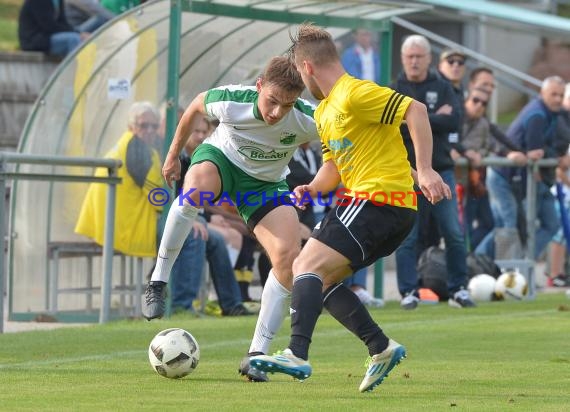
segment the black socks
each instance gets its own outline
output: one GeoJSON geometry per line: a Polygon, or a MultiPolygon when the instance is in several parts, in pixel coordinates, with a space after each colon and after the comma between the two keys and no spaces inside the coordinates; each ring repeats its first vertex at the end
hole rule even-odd
{"type": "Polygon", "coordinates": [[[379,327],[377,323],[373,320],[368,311],[356,295],[343,284],[337,284],[327,289],[323,295],[323,303],[328,312],[344,326],[363,341],[368,348],[370,356],[380,353],[387,348],[389,340],[379,327]]]}
{"type": "Polygon", "coordinates": [[[308,358],[308,351],[314,329],[322,310],[322,281],[316,274],[310,273],[306,273],[295,278],[292,291],[291,310],[291,337],[289,347],[295,356],[307,360],[308,358]]]}

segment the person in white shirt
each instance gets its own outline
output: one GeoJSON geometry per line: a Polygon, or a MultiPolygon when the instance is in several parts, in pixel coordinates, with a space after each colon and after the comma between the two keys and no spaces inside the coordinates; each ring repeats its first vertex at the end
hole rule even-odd
{"type": "Polygon", "coordinates": [[[341,61],[344,68],[350,75],[363,80],[369,80],[380,84],[381,66],[380,55],[373,45],[373,33],[367,30],[362,29],[358,29],[353,31],[354,43],[342,53],[341,61]]]}

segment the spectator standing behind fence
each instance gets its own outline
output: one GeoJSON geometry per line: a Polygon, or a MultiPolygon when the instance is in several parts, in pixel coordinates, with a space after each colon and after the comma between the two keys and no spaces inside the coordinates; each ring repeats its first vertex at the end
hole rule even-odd
{"type": "MultiPolygon", "coordinates": [[[[418,100],[426,105],[433,136],[433,146],[432,165],[450,188],[455,188],[454,168],[455,164],[450,154],[451,147],[448,136],[457,130],[459,123],[457,100],[451,85],[429,70],[431,59],[431,46],[427,39],[420,35],[411,35],[404,40],[401,49],[403,71],[393,86],[394,90],[418,100]]],[[[415,309],[419,303],[417,263],[418,232],[424,212],[428,211],[437,222],[445,242],[446,259],[448,274],[449,306],[461,308],[475,306],[467,290],[466,252],[463,234],[459,223],[457,199],[454,189],[451,197],[432,206],[422,195],[418,196],[418,215],[412,230],[396,252],[398,287],[402,296],[401,305],[402,309],[415,309]]],[[[401,129],[411,165],[416,168],[416,156],[407,125],[402,125],[401,129]]]]}
{"type": "Polygon", "coordinates": [[[442,77],[450,82],[457,100],[457,104],[459,121],[459,126],[457,131],[449,134],[448,138],[449,142],[452,146],[452,157],[455,161],[460,156],[465,157],[471,162],[479,163],[481,159],[480,155],[477,150],[473,150],[465,147],[462,143],[462,137],[465,114],[465,109],[464,105],[465,93],[462,83],[465,73],[465,68],[466,58],[465,54],[458,50],[447,48],[442,51],[438,67],[438,72],[442,77]]]}
{"type": "MultiPolygon", "coordinates": [[[[440,76],[451,84],[457,101],[457,113],[459,120],[459,126],[456,131],[449,133],[448,138],[451,148],[451,156],[455,162],[462,157],[467,158],[470,163],[480,161],[477,152],[470,150],[466,150],[461,143],[462,126],[464,119],[464,89],[462,83],[465,73],[466,62],[467,56],[458,49],[446,48],[440,53],[437,71],[440,76]]],[[[419,253],[431,246],[439,246],[441,239],[437,222],[433,217],[424,210],[420,212],[420,218],[421,224],[418,237],[420,241],[420,246],[419,253]]],[[[458,205],[463,206],[464,199],[462,192],[458,191],[462,186],[458,185],[455,189],[458,194],[458,205]]],[[[461,215],[461,222],[464,223],[466,217],[461,215]]]]}
{"type": "Polygon", "coordinates": [[[487,191],[485,184],[485,168],[480,166],[480,158],[486,157],[492,152],[493,146],[489,122],[485,116],[485,112],[490,99],[490,94],[484,89],[476,88],[470,90],[464,104],[464,119],[462,127],[462,139],[461,143],[467,150],[471,150],[477,153],[479,157],[479,161],[471,161],[467,176],[465,211],[465,224],[470,245],[469,249],[474,250],[484,237],[493,230],[493,219],[487,191]]]}
{"type": "MultiPolygon", "coordinates": [[[[550,244],[550,274],[547,281],[548,286],[562,287],[566,287],[570,286],[570,276],[566,273],[565,266],[567,255],[567,246],[569,239],[565,238],[564,229],[560,228],[550,244]]],[[[570,222],[570,149],[561,160],[560,164],[556,171],[557,175],[557,181],[560,182],[564,196],[564,201],[565,211],[558,211],[561,213],[566,213],[570,222]]],[[[558,118],[557,135],[561,141],[566,143],[570,142],[570,82],[565,87],[564,99],[562,105],[562,110],[558,118]]],[[[554,186],[551,190],[556,197],[556,189],[554,186]]]]}
{"type": "MultiPolygon", "coordinates": [[[[564,154],[557,153],[556,140],[557,117],[562,107],[565,83],[559,76],[551,76],[543,80],[539,97],[530,101],[521,111],[510,126],[506,133],[509,140],[526,154],[527,158],[534,161],[546,158],[554,158],[564,154]]],[[[490,167],[488,171],[486,183],[489,191],[490,200],[495,222],[495,227],[516,228],[520,213],[517,209],[517,190],[522,193],[522,198],[526,197],[526,169],[522,168],[502,167],[490,167]],[[513,183],[521,188],[513,187],[513,183]]],[[[555,172],[553,168],[541,168],[536,178],[536,217],[540,226],[536,229],[535,243],[530,249],[533,258],[538,259],[560,226],[560,222],[556,213],[553,196],[550,192],[550,188],[555,181],[555,172]]],[[[475,253],[484,253],[494,258],[496,253],[493,232],[482,241],[475,253]]]]}
{"type": "MultiPolygon", "coordinates": [[[[104,157],[123,161],[117,176],[123,180],[117,185],[114,236],[114,249],[126,255],[144,257],[154,257],[157,249],[157,221],[162,207],[149,202],[149,192],[163,186],[160,157],[152,146],[158,128],[159,118],[158,110],[149,102],[135,102],[129,109],[128,118],[128,129],[109,152],[104,157]]],[[[75,229],[77,233],[91,238],[100,245],[104,243],[106,199],[108,187],[104,185],[91,183],[83,203],[75,229]]],[[[97,168],[96,176],[107,176],[107,169],[97,168]]]]}
{"type": "Polygon", "coordinates": [[[342,65],[349,74],[357,78],[365,80],[370,80],[380,84],[380,76],[381,72],[380,61],[380,57],[378,52],[373,45],[373,34],[370,30],[357,29],[352,32],[354,43],[345,50],[342,54],[342,65]]]}
{"type": "MultiPolygon", "coordinates": [[[[498,125],[489,120],[486,112],[486,116],[489,121],[490,133],[494,140],[495,150],[496,154],[507,157],[521,164],[526,163],[526,156],[520,152],[520,149],[510,141],[498,125]]],[[[481,66],[472,70],[469,76],[468,90],[477,89],[483,89],[492,97],[496,87],[496,83],[493,71],[486,67],[481,66]]]]}
{"type": "Polygon", "coordinates": [[[79,32],[73,27],[69,23],[66,18],[64,0],[25,0],[20,11],[18,25],[18,34],[21,49],[25,51],[36,51],[59,57],[64,57],[73,50],[84,40],[89,36],[89,32],[79,32]]]}
{"type": "Polygon", "coordinates": [[[65,13],[70,24],[78,31],[93,32],[115,16],[115,14],[105,8],[96,0],[65,0],[65,13]]]}
{"type": "MultiPolygon", "coordinates": [[[[495,213],[492,208],[493,222],[493,231],[488,233],[475,248],[474,253],[479,254],[485,254],[492,258],[496,258],[495,249],[495,239],[501,243],[504,238],[510,246],[500,258],[516,258],[522,256],[522,240],[525,239],[526,231],[522,209],[522,200],[518,184],[516,192],[511,185],[502,186],[505,203],[511,205],[512,209],[507,210],[505,216],[501,215],[500,207],[495,213]]],[[[486,116],[489,123],[489,130],[493,140],[493,154],[510,159],[520,166],[526,165],[527,159],[526,155],[520,151],[519,147],[512,142],[501,129],[486,116]]],[[[476,68],[470,73],[468,86],[469,91],[479,89],[487,91],[491,97],[496,87],[496,82],[493,71],[489,68],[481,66],[476,68]]],[[[491,205],[489,184],[498,189],[501,182],[496,180],[493,175],[495,173],[490,166],[485,169],[485,185],[488,191],[489,203],[491,205]]]]}
{"type": "MultiPolygon", "coordinates": [[[[462,85],[462,81],[465,74],[465,66],[466,58],[465,54],[458,50],[447,48],[441,52],[438,67],[438,72],[442,77],[450,82],[457,100],[457,105],[459,121],[459,125],[463,125],[464,107],[463,109],[464,94],[464,90],[462,85]]],[[[461,127],[459,127],[457,131],[450,134],[449,139],[450,143],[455,144],[460,143],[461,127]]]]}

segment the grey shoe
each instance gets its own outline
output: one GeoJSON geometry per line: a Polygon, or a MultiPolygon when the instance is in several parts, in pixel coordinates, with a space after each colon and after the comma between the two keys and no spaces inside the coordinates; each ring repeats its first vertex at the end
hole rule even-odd
{"type": "Polygon", "coordinates": [[[353,291],[357,296],[361,302],[363,304],[366,306],[376,308],[381,308],[385,305],[383,300],[379,298],[373,297],[366,289],[362,288],[353,291]]]}
{"type": "Polygon", "coordinates": [[[250,356],[248,355],[243,358],[240,364],[238,371],[241,375],[247,377],[248,380],[252,382],[268,382],[269,379],[266,373],[260,370],[254,368],[250,366],[250,356]]]}
{"type": "Polygon", "coordinates": [[[142,307],[142,315],[148,320],[158,318],[162,318],[165,312],[165,301],[167,288],[167,284],[165,282],[157,281],[150,281],[145,291],[145,303],[142,307]]]}
{"type": "Polygon", "coordinates": [[[469,291],[465,289],[461,289],[454,293],[453,297],[449,297],[448,303],[450,307],[461,308],[476,307],[476,304],[472,300],[470,296],[469,291]]]}
{"type": "Polygon", "coordinates": [[[401,299],[400,305],[402,309],[407,310],[413,310],[417,308],[419,302],[419,298],[415,293],[417,292],[413,291],[408,293],[401,299]]]}

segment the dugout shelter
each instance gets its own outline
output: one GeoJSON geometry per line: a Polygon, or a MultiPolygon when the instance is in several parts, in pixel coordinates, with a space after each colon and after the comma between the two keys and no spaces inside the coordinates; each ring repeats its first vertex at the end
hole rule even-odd
{"type": "MultiPolygon", "coordinates": [[[[299,23],[310,21],[329,29],[333,36],[340,37],[357,28],[365,28],[379,33],[383,64],[382,73],[384,82],[388,83],[392,43],[392,29],[390,18],[426,10],[432,6],[411,2],[388,1],[249,0],[155,0],[146,3],[119,16],[105,25],[77,50],[62,61],[37,100],[25,125],[18,149],[19,153],[77,157],[102,157],[127,129],[127,112],[132,102],[145,100],[167,107],[167,136],[173,136],[177,105],[186,106],[197,93],[220,84],[253,82],[269,58],[286,52],[290,43],[289,35],[299,23]]],[[[105,305],[110,317],[139,316],[141,287],[152,262],[118,254],[113,259],[112,287],[107,298],[101,294],[103,272],[100,247],[73,232],[88,183],[15,180],[12,185],[8,239],[7,271],[8,279],[8,319],[20,321],[33,320],[45,313],[58,321],[106,321],[98,315],[105,305]]],[[[93,168],[55,166],[48,163],[15,165],[15,172],[49,175],[65,172],[85,176],[93,174],[93,168]]],[[[165,138],[164,147],[168,147],[171,139],[165,138]]]]}

